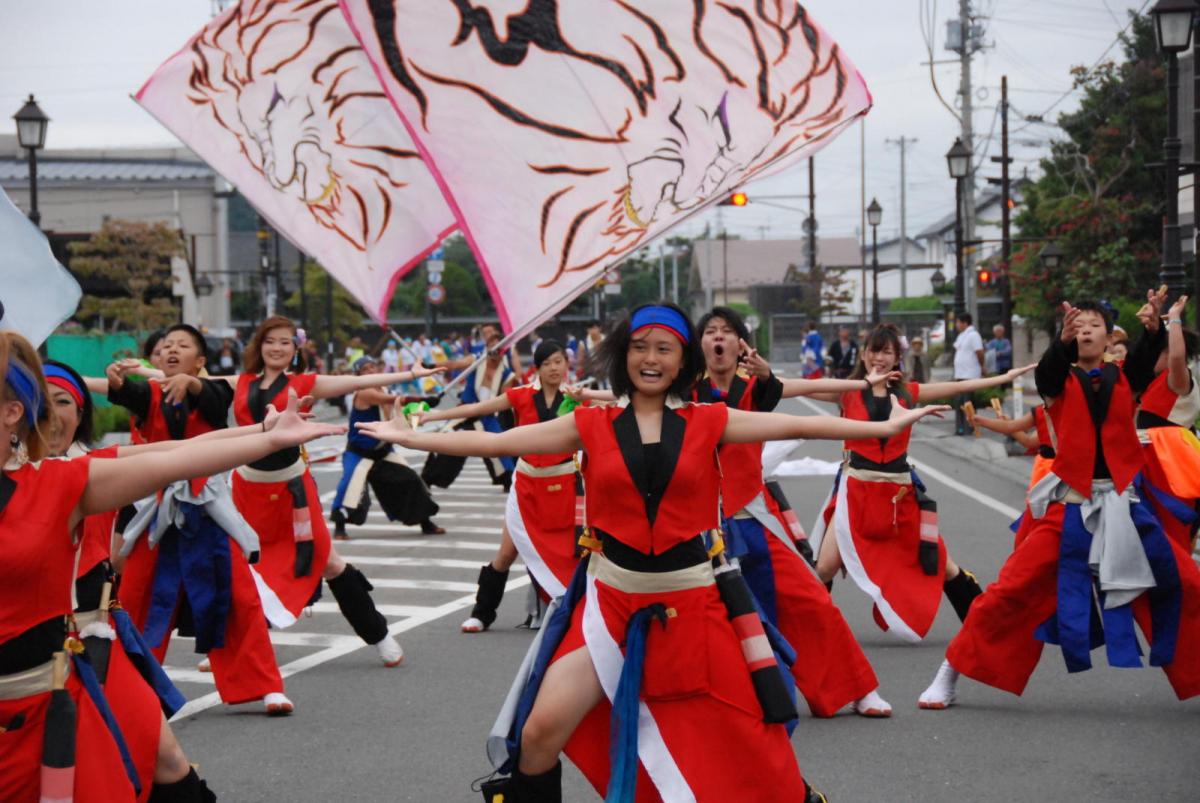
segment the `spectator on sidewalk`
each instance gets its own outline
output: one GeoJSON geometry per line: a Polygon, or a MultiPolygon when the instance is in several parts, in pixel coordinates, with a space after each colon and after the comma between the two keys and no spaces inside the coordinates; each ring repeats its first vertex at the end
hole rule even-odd
{"type": "MultiPolygon", "coordinates": [[[[981,337],[973,325],[973,319],[970,314],[963,312],[956,317],[955,325],[957,333],[954,343],[955,354],[953,368],[953,377],[955,381],[966,379],[977,379],[982,377],[984,364],[984,345],[981,337]]],[[[956,434],[962,436],[968,433],[965,413],[963,406],[970,398],[970,394],[958,394],[955,398],[954,403],[956,410],[956,434]]]]}
{"type": "Polygon", "coordinates": [[[808,325],[808,332],[804,341],[803,354],[803,367],[802,372],[803,378],[809,379],[820,378],[824,376],[824,344],[816,321],[810,321],[808,325]]]}
{"type": "Polygon", "coordinates": [[[923,338],[915,337],[910,342],[910,347],[904,359],[905,364],[904,369],[910,380],[919,383],[925,383],[929,381],[928,356],[924,352],[923,338]]]}
{"type": "Polygon", "coordinates": [[[858,345],[852,338],[848,327],[843,326],[838,329],[838,340],[830,346],[828,355],[834,378],[841,379],[846,379],[858,364],[858,345]]]}
{"type": "Polygon", "coordinates": [[[988,374],[1005,373],[1013,367],[1013,348],[1012,343],[1006,336],[1005,327],[1001,324],[996,324],[993,328],[993,338],[987,342],[986,368],[988,374]]]}

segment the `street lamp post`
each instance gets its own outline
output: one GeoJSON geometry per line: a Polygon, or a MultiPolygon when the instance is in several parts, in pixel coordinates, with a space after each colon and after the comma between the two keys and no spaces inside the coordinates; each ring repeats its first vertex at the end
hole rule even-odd
{"type": "Polygon", "coordinates": [[[881,321],[880,303],[878,289],[878,276],[879,270],[877,240],[877,230],[882,218],[882,208],[876,199],[872,198],[871,203],[866,210],[868,222],[872,229],[872,272],[873,282],[872,305],[872,323],[877,326],[881,321]]]}
{"type": "Polygon", "coordinates": [[[37,182],[37,151],[44,147],[49,119],[36,103],[34,96],[30,94],[28,100],[14,116],[17,126],[18,142],[20,146],[28,151],[30,183],[30,208],[29,219],[40,228],[40,213],[38,209],[37,182]]]}
{"type": "Polygon", "coordinates": [[[1160,282],[1167,286],[1172,298],[1187,291],[1187,277],[1182,264],[1178,202],[1178,180],[1180,168],[1181,142],[1179,138],[1178,103],[1179,78],[1178,55],[1190,46],[1195,9],[1195,0],[1158,0],[1152,10],[1157,46],[1167,59],[1167,94],[1168,110],[1167,133],[1163,143],[1164,157],[1164,196],[1165,204],[1160,282]]]}
{"type": "Polygon", "coordinates": [[[956,205],[955,222],[955,316],[965,313],[965,292],[966,278],[964,268],[963,239],[963,180],[969,172],[972,154],[959,137],[946,155],[949,174],[955,181],[956,205]]]}

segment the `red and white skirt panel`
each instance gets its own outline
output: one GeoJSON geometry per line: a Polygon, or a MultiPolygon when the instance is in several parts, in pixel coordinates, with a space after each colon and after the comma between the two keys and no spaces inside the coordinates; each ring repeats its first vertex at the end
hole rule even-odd
{"type": "Polygon", "coordinates": [[[889,630],[907,642],[920,642],[931,628],[941,600],[947,555],[944,543],[938,535],[938,569],[934,575],[924,574],[919,559],[922,522],[915,489],[910,474],[864,471],[844,466],[837,487],[824,513],[826,529],[832,528],[846,572],[873,601],[875,619],[882,629],[889,630]]]}
{"type": "MultiPolygon", "coordinates": [[[[305,465],[302,475],[307,501],[307,511],[294,509],[292,496],[287,486],[287,480],[268,482],[253,481],[247,478],[247,466],[233,472],[232,490],[234,503],[247,522],[260,537],[260,559],[250,568],[261,580],[259,588],[264,607],[272,624],[282,628],[294,623],[313,596],[322,579],[331,548],[331,537],[326,524],[318,490],[310,471],[305,465]],[[300,577],[295,577],[296,526],[303,526],[311,536],[313,555],[309,573],[300,577]]],[[[256,472],[251,475],[256,477],[266,472],[256,472]]]]}
{"type": "Polygon", "coordinates": [[[607,698],[590,711],[567,743],[565,752],[601,795],[605,795],[610,772],[609,731],[611,708],[624,662],[622,647],[628,621],[634,612],[657,601],[676,611],[664,627],[653,621],[647,637],[638,726],[639,762],[636,801],[738,801],[761,802],[804,799],[804,783],[784,725],[766,725],[752,686],[741,645],[720,598],[708,563],[675,572],[649,574],[625,571],[595,553],[590,560],[585,600],[576,607],[571,626],[556,654],[555,659],[586,645],[607,698]]]}
{"type": "Polygon", "coordinates": [[[518,462],[512,486],[507,498],[505,520],[510,536],[530,574],[551,599],[561,596],[570,582],[577,563],[575,529],[576,484],[574,462],[543,468],[531,467],[522,460],[518,462]]]}
{"type": "MultiPolygon", "coordinates": [[[[0,699],[0,725],[8,726],[15,719],[24,718],[23,725],[0,732],[0,802],[9,803],[49,803],[62,798],[53,790],[41,788],[43,745],[45,734],[45,718],[51,695],[48,691],[14,699],[0,699]]],[[[125,771],[119,751],[102,717],[76,676],[68,675],[66,687],[75,701],[77,721],[73,797],[75,803],[134,803],[135,792],[125,771]]],[[[159,710],[155,699],[153,711],[159,710]]]]}
{"type": "Polygon", "coordinates": [[[781,510],[769,494],[761,494],[745,508],[770,533],[767,542],[775,578],[776,626],[796,651],[797,657],[792,667],[793,680],[815,717],[832,717],[847,704],[864,696],[878,687],[879,683],[870,663],[846,621],[815,572],[795,548],[781,510]]]}

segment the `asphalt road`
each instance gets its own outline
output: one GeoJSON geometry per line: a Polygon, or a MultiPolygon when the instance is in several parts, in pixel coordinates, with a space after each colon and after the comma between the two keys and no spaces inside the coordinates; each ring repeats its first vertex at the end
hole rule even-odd
{"type": "MultiPolygon", "coordinates": [[[[267,719],[256,705],[228,707],[216,703],[210,679],[196,672],[190,641],[175,642],[166,662],[191,704],[173,724],[185,750],[224,801],[469,801],[481,799],[469,784],[489,771],[483,740],[532,635],[514,627],[524,619],[525,575],[515,566],[499,620],[487,634],[463,635],[458,630],[472,603],[478,568],[493,554],[503,513],[503,492],[489,485],[481,463],[473,459],[452,489],[436,493],[447,535],[422,537],[417,529],[391,525],[378,513],[336,548],[376,583],[375,597],[407,652],[405,666],[387,670],[341,619],[329,597],[287,631],[272,633],[296,714],[284,719],[267,719]]],[[[803,715],[792,740],[805,775],[838,803],[890,801],[1133,800],[1190,801],[1200,798],[1200,701],[1178,703],[1159,669],[1118,670],[1107,667],[1102,650],[1093,653],[1096,669],[1068,677],[1057,649],[1048,648],[1024,698],[1018,698],[964,679],[959,685],[959,704],[945,712],[919,711],[915,701],[932,677],[959,622],[947,603],[923,644],[904,644],[875,627],[867,598],[848,580],[835,583],[834,595],[880,676],[882,693],[896,708],[891,720],[867,720],[848,713],[822,721],[803,715]]],[[[1011,547],[1010,514],[1022,505],[1023,486],[930,446],[929,440],[946,436],[946,425],[918,425],[912,451],[939,506],[942,531],[952,555],[985,583],[994,579],[1011,547]]],[[[830,485],[828,476],[786,479],[784,487],[807,528],[830,485]]],[[[569,763],[564,773],[564,800],[599,800],[569,763]]],[[[337,462],[316,465],[316,476],[326,502],[341,472],[337,462]]],[[[831,462],[840,456],[837,444],[811,441],[796,453],[831,462]]],[[[814,413],[814,409],[789,401],[791,412],[814,413]]]]}

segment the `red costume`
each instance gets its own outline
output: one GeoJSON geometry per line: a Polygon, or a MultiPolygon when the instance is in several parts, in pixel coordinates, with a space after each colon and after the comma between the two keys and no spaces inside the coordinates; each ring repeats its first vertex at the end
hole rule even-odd
{"type": "MultiPolygon", "coordinates": [[[[898,435],[884,439],[845,440],[847,456],[822,517],[827,533],[836,538],[845,570],[858,586],[873,599],[876,623],[909,641],[919,641],[927,634],[936,615],[942,594],[947,552],[937,528],[936,515],[920,508],[924,490],[914,481],[916,475],[906,461],[910,430],[906,429],[898,435]],[[922,566],[921,550],[927,550],[929,566],[922,566]]],[[[874,397],[869,391],[844,393],[841,398],[842,416],[854,420],[886,420],[890,410],[890,396],[874,397]]],[[[911,382],[906,385],[908,399],[897,395],[896,402],[907,409],[919,403],[920,384],[911,382]]]]}
{"type": "Polygon", "coordinates": [[[1200,389],[1189,372],[1190,390],[1184,395],[1176,394],[1169,386],[1167,370],[1153,380],[1141,396],[1137,418],[1138,434],[1145,448],[1146,465],[1144,477],[1150,501],[1167,534],[1183,548],[1190,550],[1196,528],[1197,504],[1200,500],[1200,442],[1194,432],[1194,425],[1200,414],[1200,389]]]}
{"type": "MultiPolygon", "coordinates": [[[[561,596],[573,573],[577,562],[575,528],[576,485],[574,455],[569,453],[526,455],[516,465],[513,484],[507,500],[506,521],[509,533],[529,571],[540,587],[552,598],[561,596]]],[[[561,390],[549,406],[540,387],[529,385],[508,390],[505,394],[512,406],[516,427],[554,420],[563,398],[561,390]]]]}
{"type": "MultiPolygon", "coordinates": [[[[283,683],[269,637],[263,606],[246,558],[237,543],[229,539],[231,597],[224,629],[224,645],[212,648],[208,653],[217,690],[226,704],[236,704],[258,700],[270,693],[283,691],[283,683]]],[[[148,442],[193,437],[224,426],[232,391],[224,380],[202,380],[201,395],[176,407],[166,404],[159,383],[125,382],[119,391],[110,390],[110,400],[128,407],[143,418],[142,430],[148,442]]],[[[135,624],[145,633],[150,616],[159,549],[150,549],[146,537],[138,539],[123,567],[120,586],[120,600],[135,624]]],[[[169,638],[163,638],[153,652],[161,663],[169,646],[169,638]]],[[[175,627],[172,620],[167,632],[175,627]]]]}
{"type": "Polygon", "coordinates": [[[784,726],[765,723],[739,639],[719,595],[701,534],[719,525],[717,502],[720,480],[714,455],[728,415],[723,405],[686,405],[663,411],[661,443],[642,445],[632,407],[586,408],[575,410],[575,420],[584,448],[589,522],[605,549],[588,557],[585,597],[575,606],[568,630],[557,648],[555,659],[586,645],[607,697],[587,714],[568,742],[565,752],[601,794],[605,794],[610,774],[610,716],[626,660],[624,648],[630,616],[655,604],[662,605],[663,623],[649,623],[639,688],[637,801],[692,799],[753,801],[804,800],[805,788],[784,726]]]}
{"type": "MultiPolygon", "coordinates": [[[[0,564],[0,656],[0,777],[0,799],[8,803],[34,803],[54,795],[54,790],[40,788],[46,711],[50,700],[48,665],[54,651],[61,650],[66,633],[65,618],[72,610],[72,591],[77,547],[68,528],[69,517],[83,495],[88,475],[88,461],[49,460],[0,473],[0,547],[6,557],[0,564]]],[[[67,689],[76,706],[74,790],[75,800],[134,801],[135,791],[124,770],[118,748],[93,701],[85,691],[74,672],[67,678],[67,689]]]]}
{"type": "MultiPolygon", "coordinates": [[[[791,530],[775,498],[767,491],[762,477],[762,443],[723,444],[719,450],[722,501],[726,519],[727,551],[739,558],[743,574],[763,611],[798,653],[791,669],[794,681],[815,717],[830,717],[878,687],[877,677],[832,597],[794,545],[791,530]]],[[[745,411],[772,411],[780,399],[782,387],[773,375],[766,380],[736,374],[727,394],[721,394],[707,378],[698,385],[696,395],[700,401],[718,401],[745,411]]]]}
{"type": "MultiPolygon", "coordinates": [[[[267,587],[263,594],[265,604],[274,607],[272,621],[295,619],[309,603],[320,585],[331,547],[331,539],[324,517],[319,492],[300,448],[292,447],[235,470],[232,483],[234,503],[260,538],[260,560],[251,570],[259,574],[267,587]],[[281,616],[280,605],[287,613],[281,616]]],[[[245,426],[263,422],[268,404],[283,411],[291,391],[301,398],[311,395],[317,378],[315,374],[280,374],[270,388],[260,388],[260,376],[242,374],[238,378],[233,404],[234,417],[238,425],[245,426]]]]}
{"type": "Polygon", "coordinates": [[[1142,666],[1132,626],[1135,619],[1151,645],[1150,663],[1162,667],[1180,700],[1200,694],[1200,572],[1181,546],[1164,536],[1146,502],[1128,494],[1144,462],[1133,421],[1134,399],[1125,371],[1110,362],[1090,375],[1072,364],[1075,349],[1056,340],[1038,365],[1038,391],[1051,401],[1048,410],[1059,443],[1051,471],[1029,494],[1033,519],[1025,539],[1004,564],[996,581],[976,600],[961,630],[948,647],[946,659],[960,673],[1008,692],[1021,695],[1038,662],[1045,642],[1061,644],[1069,672],[1091,667],[1090,655],[1101,624],[1110,664],[1128,667],[1142,666]],[[1099,532],[1104,532],[1105,552],[1115,551],[1114,540],[1124,528],[1133,544],[1140,544],[1153,574],[1148,586],[1122,598],[1116,588],[1104,589],[1104,564],[1090,568],[1089,548],[1099,532]],[[1103,531],[1087,529],[1092,509],[1105,523],[1103,531]],[[1110,603],[1093,611],[1095,594],[1110,603]]]}

